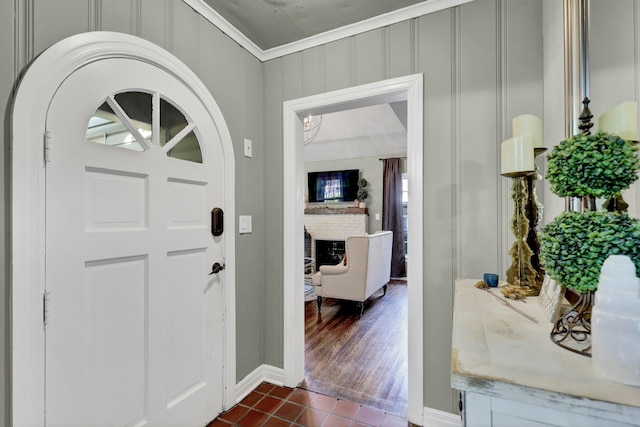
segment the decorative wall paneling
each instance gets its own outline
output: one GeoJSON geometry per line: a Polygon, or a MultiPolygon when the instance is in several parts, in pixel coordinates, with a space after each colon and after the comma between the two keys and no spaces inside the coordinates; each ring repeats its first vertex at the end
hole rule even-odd
{"type": "MultiPolygon", "coordinates": [[[[282,101],[381,79],[421,72],[425,73],[425,256],[425,267],[429,281],[425,283],[425,405],[451,411],[456,399],[442,391],[448,387],[448,343],[450,285],[455,276],[476,276],[490,268],[504,273],[511,236],[507,223],[511,215],[507,180],[496,176],[499,141],[510,136],[510,118],[526,112],[542,115],[542,95],[545,91],[545,143],[553,145],[564,136],[553,131],[561,116],[553,114],[563,85],[553,84],[558,68],[557,54],[547,58],[547,36],[557,36],[557,27],[545,27],[545,67],[536,60],[542,57],[542,39],[541,8],[555,8],[551,1],[478,0],[449,11],[443,11],[266,62],[264,66],[177,0],[153,1],[62,0],[54,2],[36,2],[32,0],[2,1],[0,54],[13,60],[0,64],[0,109],[6,119],[9,93],[18,75],[36,54],[67,35],[90,30],[115,30],[137,34],[175,53],[201,76],[222,108],[238,150],[244,137],[251,137],[259,154],[252,159],[237,158],[238,211],[264,220],[263,228],[238,240],[238,257],[248,261],[238,272],[238,379],[263,362],[278,367],[282,362],[281,181],[282,101]],[[476,223],[490,225],[484,230],[475,230],[476,223]],[[117,19],[130,11],[127,23],[117,19]]],[[[616,103],[640,97],[639,37],[640,5],[639,0],[591,0],[591,94],[595,118],[616,103]]],[[[624,196],[638,213],[640,191],[637,185],[624,196]]],[[[3,120],[3,170],[6,177],[7,130],[3,120]]],[[[7,194],[3,187],[1,226],[6,228],[7,194]]],[[[6,236],[0,250],[6,273],[6,236]]],[[[553,206],[553,200],[544,200],[547,207],[553,206]]]]}
{"type": "Polygon", "coordinates": [[[139,0],[94,0],[94,2],[89,2],[90,11],[92,7],[96,9],[93,21],[95,21],[95,28],[103,30],[127,33],[139,36],[142,23],[142,2],[139,0]]]}
{"type": "MultiPolygon", "coordinates": [[[[596,126],[601,114],[618,103],[631,100],[640,101],[640,29],[640,0],[624,0],[617,2],[608,2],[604,0],[590,0],[589,48],[590,87],[589,96],[592,101],[590,107],[594,117],[593,121],[596,126]]],[[[564,45],[562,21],[562,6],[559,2],[543,0],[544,12],[544,33],[545,123],[545,146],[552,148],[566,137],[564,127],[564,85],[560,74],[563,70],[564,62],[562,47],[564,45]]],[[[547,223],[564,210],[564,200],[553,195],[545,185],[545,204],[544,218],[547,223]]],[[[622,195],[630,205],[629,212],[632,217],[640,216],[640,186],[636,183],[622,195]]]]}
{"type": "MultiPolygon", "coordinates": [[[[544,144],[549,150],[564,138],[565,130],[564,49],[563,8],[563,3],[555,0],[543,0],[543,44],[544,107],[544,144]]],[[[543,185],[544,198],[543,223],[548,223],[557,215],[564,210],[564,199],[550,192],[548,185],[543,185]]],[[[537,163],[543,176],[545,175],[547,153],[539,157],[537,163]]]]}
{"type": "Polygon", "coordinates": [[[301,91],[303,96],[324,92],[325,83],[324,74],[320,72],[323,62],[324,49],[321,47],[315,47],[301,52],[302,80],[301,82],[302,86],[301,91]]]}
{"type": "MultiPolygon", "coordinates": [[[[453,412],[457,403],[449,385],[450,343],[452,300],[451,282],[454,277],[478,277],[482,272],[495,271],[504,275],[510,244],[508,182],[499,176],[499,143],[510,136],[511,117],[525,113],[542,114],[542,4],[535,0],[514,3],[501,0],[478,0],[453,9],[439,12],[265,62],[265,120],[282,122],[282,101],[412,73],[424,73],[425,95],[424,135],[425,189],[424,220],[425,260],[425,347],[425,406],[453,412]]],[[[276,173],[267,173],[268,203],[279,207],[278,192],[281,184],[276,173]]],[[[266,144],[276,149],[282,137],[280,127],[266,130],[266,144]]],[[[275,170],[282,167],[282,156],[269,155],[269,162],[275,170]]],[[[280,333],[276,327],[266,332],[266,343],[273,342],[280,333]]],[[[266,235],[279,236],[275,230],[266,235]]]]}
{"type": "Polygon", "coordinates": [[[424,272],[428,282],[424,284],[424,341],[425,345],[424,382],[425,407],[434,408],[449,412],[455,412],[456,393],[451,390],[448,370],[443,369],[445,361],[449,358],[449,351],[438,347],[450,345],[450,338],[445,331],[451,330],[453,297],[452,288],[446,284],[445,278],[457,276],[460,253],[456,250],[462,243],[456,232],[459,225],[457,184],[459,180],[460,168],[457,154],[461,151],[460,115],[461,107],[459,102],[460,72],[459,8],[451,11],[425,16],[411,23],[411,60],[409,65],[425,74],[424,139],[424,242],[424,272]]]}
{"type": "Polygon", "coordinates": [[[8,0],[2,6],[6,8],[11,7],[11,13],[3,14],[8,17],[14,14],[24,19],[15,19],[7,28],[13,28],[13,33],[7,41],[13,40],[14,80],[18,76],[26,64],[33,58],[34,50],[34,15],[33,17],[34,0],[14,0],[12,5],[8,0]]]}
{"type": "MultiPolygon", "coordinates": [[[[264,100],[263,98],[264,124],[265,165],[270,165],[264,169],[265,217],[265,241],[269,243],[269,248],[265,252],[265,283],[265,292],[269,303],[265,308],[265,320],[264,337],[265,343],[272,343],[264,346],[264,364],[283,368],[284,353],[283,344],[284,340],[283,333],[283,306],[284,294],[283,289],[284,275],[282,267],[284,263],[283,256],[283,171],[282,163],[283,153],[283,123],[282,114],[283,96],[282,61],[277,60],[264,63],[263,68],[264,100]]],[[[305,74],[304,80],[316,85],[320,82],[312,69],[309,74],[305,74]]]]}
{"type": "Polygon", "coordinates": [[[161,3],[156,2],[142,1],[140,9],[140,19],[141,19],[139,36],[165,48],[170,51],[173,51],[173,37],[174,31],[172,15],[174,5],[172,1],[165,1],[161,3]]]}
{"type": "MultiPolygon", "coordinates": [[[[597,121],[603,112],[622,102],[635,100],[640,102],[640,2],[636,0],[625,0],[614,2],[609,2],[601,0],[590,0],[591,9],[590,18],[589,56],[590,68],[590,107],[594,117],[594,130],[597,126],[597,121]]],[[[640,187],[636,182],[631,188],[623,193],[623,197],[629,204],[629,214],[637,218],[640,213],[640,187]]]]}
{"type": "Polygon", "coordinates": [[[498,197],[497,159],[495,146],[500,139],[495,129],[499,119],[501,82],[499,72],[499,47],[500,38],[497,3],[473,2],[466,8],[461,8],[459,18],[460,58],[459,67],[456,71],[460,77],[460,88],[458,101],[460,106],[460,119],[457,130],[460,134],[460,143],[457,154],[458,175],[457,180],[457,231],[461,240],[458,249],[458,262],[457,271],[473,268],[497,266],[498,250],[496,237],[498,232],[497,212],[505,201],[498,197]],[[485,203],[491,199],[498,203],[485,203]]]}
{"type": "MultiPolygon", "coordinates": [[[[9,204],[10,192],[10,183],[9,144],[7,120],[10,108],[8,100],[14,87],[14,81],[19,71],[16,64],[22,61],[21,56],[24,49],[19,49],[15,46],[19,40],[22,47],[25,43],[25,28],[14,26],[13,10],[19,6],[18,1],[4,0],[0,4],[6,9],[6,13],[0,14],[0,52],[3,58],[0,62],[0,139],[0,203],[0,255],[0,283],[5,284],[0,287],[0,396],[6,396],[10,396],[10,382],[8,365],[10,358],[9,352],[11,347],[9,339],[10,323],[8,319],[10,311],[8,285],[10,278],[9,240],[8,233],[10,226],[9,204]]],[[[0,401],[0,425],[9,425],[8,413],[9,401],[8,397],[2,397],[0,401]]]]}
{"type": "Polygon", "coordinates": [[[388,58],[385,58],[389,52],[387,42],[389,35],[389,31],[377,30],[373,30],[350,39],[353,52],[350,59],[353,61],[354,79],[360,84],[383,80],[383,76],[387,74],[388,64],[388,58]]]}

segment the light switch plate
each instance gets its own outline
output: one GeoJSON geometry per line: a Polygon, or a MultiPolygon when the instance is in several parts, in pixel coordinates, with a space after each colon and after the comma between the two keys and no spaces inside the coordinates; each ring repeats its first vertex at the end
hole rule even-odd
{"type": "Polygon", "coordinates": [[[248,215],[240,215],[239,218],[239,234],[247,234],[252,232],[252,216],[248,215]]]}
{"type": "Polygon", "coordinates": [[[251,158],[252,156],[252,141],[248,139],[245,138],[244,141],[244,156],[247,157],[251,158]]]}

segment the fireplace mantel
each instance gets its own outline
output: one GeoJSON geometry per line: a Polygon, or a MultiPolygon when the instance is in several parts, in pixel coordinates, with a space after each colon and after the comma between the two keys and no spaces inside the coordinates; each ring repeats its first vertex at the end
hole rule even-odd
{"type": "Polygon", "coordinates": [[[305,215],[323,215],[344,214],[367,215],[368,213],[368,208],[344,207],[339,208],[329,207],[322,207],[310,207],[305,209],[304,212],[305,215]]]}

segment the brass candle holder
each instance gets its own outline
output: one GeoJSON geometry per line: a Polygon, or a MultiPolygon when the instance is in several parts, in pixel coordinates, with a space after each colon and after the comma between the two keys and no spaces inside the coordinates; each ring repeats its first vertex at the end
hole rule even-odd
{"type": "MultiPolygon", "coordinates": [[[[536,170],[530,171],[504,173],[501,175],[512,179],[511,196],[514,202],[514,212],[511,221],[511,227],[515,240],[509,252],[513,261],[506,273],[507,285],[502,287],[501,291],[505,297],[513,299],[522,299],[528,296],[537,296],[540,292],[544,276],[544,271],[541,266],[539,258],[539,244],[537,234],[537,227],[539,219],[539,213],[541,206],[537,200],[535,192],[535,182],[540,178],[536,170]]],[[[537,156],[545,152],[547,148],[535,148],[533,153],[537,156]]]]}

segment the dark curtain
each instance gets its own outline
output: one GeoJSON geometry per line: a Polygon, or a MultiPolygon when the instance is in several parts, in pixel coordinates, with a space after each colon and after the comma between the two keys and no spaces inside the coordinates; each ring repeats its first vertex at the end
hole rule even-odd
{"type": "Polygon", "coordinates": [[[406,269],[404,253],[403,218],[402,185],[401,158],[391,158],[389,159],[383,159],[383,195],[382,218],[382,229],[393,231],[393,242],[391,268],[391,277],[406,277],[406,269]]]}

